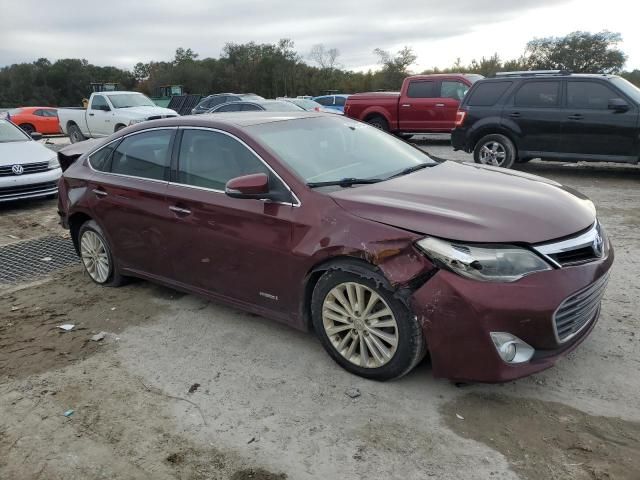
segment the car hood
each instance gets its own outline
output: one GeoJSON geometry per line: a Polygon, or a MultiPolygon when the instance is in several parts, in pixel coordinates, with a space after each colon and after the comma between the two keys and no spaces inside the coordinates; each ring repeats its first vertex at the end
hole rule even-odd
{"type": "Polygon", "coordinates": [[[595,220],[595,208],[592,202],[580,193],[547,179],[515,171],[472,164],[462,164],[449,161],[385,182],[342,189],[329,194],[342,207],[356,216],[419,233],[448,239],[472,242],[525,243],[533,244],[571,235],[589,227],[595,220]]]}
{"type": "Polygon", "coordinates": [[[17,142],[0,142],[0,166],[41,162],[48,161],[57,155],[52,151],[35,141],[29,141],[17,142]]]}
{"type": "Polygon", "coordinates": [[[178,114],[174,110],[166,108],[161,107],[145,106],[141,106],[137,107],[133,107],[121,108],[115,110],[120,115],[132,118],[132,119],[147,118],[151,116],[160,116],[164,117],[169,116],[177,116],[178,114]]]}

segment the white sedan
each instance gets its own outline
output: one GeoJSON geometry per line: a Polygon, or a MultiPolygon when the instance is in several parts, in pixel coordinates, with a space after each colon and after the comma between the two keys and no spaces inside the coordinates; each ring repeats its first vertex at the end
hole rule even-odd
{"type": "MultiPolygon", "coordinates": [[[[62,172],[56,154],[36,141],[12,123],[6,120],[0,119],[0,202],[24,199],[54,196],[57,192],[57,182],[62,172]]],[[[41,134],[32,134],[36,138],[41,138],[41,134]]]]}

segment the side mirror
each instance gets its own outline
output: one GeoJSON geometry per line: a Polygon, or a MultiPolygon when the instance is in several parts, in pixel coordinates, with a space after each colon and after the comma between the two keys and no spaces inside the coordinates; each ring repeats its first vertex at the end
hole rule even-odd
{"type": "Polygon", "coordinates": [[[267,175],[263,173],[257,173],[234,178],[229,180],[226,184],[225,189],[225,194],[233,198],[244,199],[271,199],[272,197],[269,193],[269,179],[267,175]]]}
{"type": "Polygon", "coordinates": [[[37,141],[42,139],[43,137],[43,135],[41,133],[37,132],[31,132],[30,135],[32,139],[37,141]]]}
{"type": "Polygon", "coordinates": [[[616,112],[624,112],[628,111],[630,107],[628,103],[624,100],[620,98],[614,98],[610,100],[607,108],[616,112]]]}

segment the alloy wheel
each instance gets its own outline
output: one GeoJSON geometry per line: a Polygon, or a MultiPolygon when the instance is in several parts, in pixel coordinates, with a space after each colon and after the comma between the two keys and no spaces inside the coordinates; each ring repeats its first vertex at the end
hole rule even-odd
{"type": "Polygon", "coordinates": [[[504,163],[507,155],[505,147],[500,143],[496,141],[490,141],[481,146],[479,154],[480,163],[501,167],[504,163]]]}
{"type": "Polygon", "coordinates": [[[388,363],[394,357],[398,344],[398,327],[394,314],[384,299],[371,288],[356,282],[347,282],[335,286],[325,297],[322,308],[322,320],[325,331],[332,345],[340,355],[353,364],[365,368],[378,368],[388,363]]]}
{"type": "Polygon", "coordinates": [[[91,230],[87,230],[82,236],[80,244],[81,257],[86,270],[93,280],[98,283],[105,283],[108,279],[110,271],[110,262],[106,247],[101,237],[91,230]]]}

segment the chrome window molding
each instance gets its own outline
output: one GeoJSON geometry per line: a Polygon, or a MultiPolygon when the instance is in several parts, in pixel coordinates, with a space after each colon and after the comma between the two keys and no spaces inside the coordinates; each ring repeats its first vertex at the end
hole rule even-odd
{"type": "MultiPolygon", "coordinates": [[[[541,255],[549,262],[559,269],[563,266],[556,261],[550,255],[571,251],[591,246],[600,245],[604,243],[601,233],[601,229],[598,221],[596,221],[589,230],[575,237],[560,241],[534,245],[532,248],[541,255]]],[[[600,248],[600,255],[596,256],[602,256],[602,245],[600,248]]]]}

